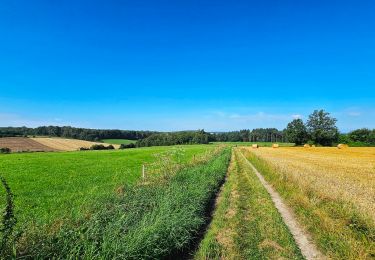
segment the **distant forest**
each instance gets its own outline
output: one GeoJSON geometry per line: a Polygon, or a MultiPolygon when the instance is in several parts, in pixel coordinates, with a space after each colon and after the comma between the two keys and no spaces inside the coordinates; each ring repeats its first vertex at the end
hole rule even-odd
{"type": "Polygon", "coordinates": [[[204,130],[192,131],[165,132],[145,131],[123,130],[110,130],[94,129],[78,128],[67,126],[42,126],[37,128],[17,127],[0,127],[0,137],[33,136],[41,136],[60,137],[78,139],[90,141],[98,141],[102,139],[121,139],[138,140],[137,145],[138,147],[147,146],[181,144],[203,144],[211,142],[246,142],[250,141],[273,142],[280,142],[287,141],[282,131],[280,131],[275,128],[260,128],[252,130],[245,130],[228,132],[212,133],[205,132],[204,130]]]}
{"type": "Polygon", "coordinates": [[[147,131],[121,130],[108,130],[96,129],[78,128],[67,126],[41,126],[36,128],[18,127],[0,127],[0,137],[32,136],[41,136],[60,137],[77,139],[91,141],[98,141],[102,139],[123,139],[136,140],[143,139],[157,132],[147,131]]]}
{"type": "Polygon", "coordinates": [[[282,132],[274,128],[258,128],[260,129],[249,130],[245,130],[229,132],[215,133],[208,133],[203,130],[193,131],[186,131],[163,133],[156,133],[144,139],[138,141],[134,146],[138,147],[149,146],[173,145],[176,144],[207,144],[211,142],[247,142],[251,141],[264,142],[281,142],[286,141],[282,132]]]}
{"type": "MultiPolygon", "coordinates": [[[[37,128],[17,127],[0,127],[0,137],[35,136],[44,136],[70,138],[91,141],[99,141],[103,139],[122,139],[137,140],[135,144],[122,146],[126,148],[153,146],[171,145],[178,144],[206,144],[210,142],[289,142],[296,143],[288,128],[282,131],[275,128],[258,128],[251,130],[247,129],[238,131],[226,132],[220,132],[208,133],[203,130],[191,131],[165,132],[146,131],[124,130],[112,130],[94,129],[78,128],[67,126],[60,127],[58,126],[42,126],[37,128]]],[[[352,146],[375,146],[375,130],[370,130],[365,128],[355,130],[347,134],[339,134],[335,142],[346,143],[352,146]]]]}

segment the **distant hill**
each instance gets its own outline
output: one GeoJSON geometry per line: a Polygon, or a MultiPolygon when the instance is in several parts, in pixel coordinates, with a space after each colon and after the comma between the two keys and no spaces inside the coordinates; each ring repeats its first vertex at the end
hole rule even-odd
{"type": "MultiPolygon", "coordinates": [[[[106,146],[110,145],[107,143],[94,142],[82,140],[73,139],[57,138],[49,138],[39,137],[35,138],[17,137],[6,137],[4,138],[0,138],[0,148],[10,148],[12,152],[25,152],[29,151],[34,152],[65,151],[75,151],[80,149],[81,147],[88,148],[95,144],[102,144],[106,146]]],[[[119,148],[119,145],[114,144],[113,146],[117,149],[119,148]]]]}
{"type": "Polygon", "coordinates": [[[98,141],[104,139],[121,139],[136,140],[143,139],[157,132],[151,131],[122,130],[114,129],[97,129],[77,128],[69,126],[41,126],[36,128],[20,127],[0,127],[0,137],[14,137],[37,136],[42,136],[57,137],[70,138],[91,141],[98,141]]]}

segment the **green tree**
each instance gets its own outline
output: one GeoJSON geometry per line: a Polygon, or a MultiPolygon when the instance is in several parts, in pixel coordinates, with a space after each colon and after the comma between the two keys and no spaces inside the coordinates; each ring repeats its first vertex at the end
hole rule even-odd
{"type": "Polygon", "coordinates": [[[375,129],[373,129],[369,135],[368,138],[368,143],[373,144],[371,145],[375,145],[375,129]]]}
{"type": "Polygon", "coordinates": [[[326,146],[331,146],[333,143],[338,141],[339,133],[338,129],[336,126],[337,119],[331,117],[329,113],[323,110],[315,110],[309,117],[307,124],[307,130],[311,139],[314,143],[326,146]]]}
{"type": "Polygon", "coordinates": [[[361,128],[363,129],[358,129],[353,131],[349,133],[349,137],[352,141],[357,142],[367,142],[369,141],[369,137],[372,131],[366,128],[361,128]]]}
{"type": "Polygon", "coordinates": [[[307,129],[302,120],[300,119],[295,119],[289,123],[288,124],[286,129],[285,130],[286,136],[288,140],[289,141],[295,143],[296,145],[300,145],[307,142],[308,138],[308,134],[307,129]]]}
{"type": "Polygon", "coordinates": [[[350,139],[348,134],[339,134],[338,142],[344,144],[349,144],[351,140],[350,139]]]}

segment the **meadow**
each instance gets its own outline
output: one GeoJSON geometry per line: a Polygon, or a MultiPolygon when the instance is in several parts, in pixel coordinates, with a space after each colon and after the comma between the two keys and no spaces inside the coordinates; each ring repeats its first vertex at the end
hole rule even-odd
{"type": "MultiPolygon", "coordinates": [[[[0,171],[15,195],[15,215],[18,221],[16,230],[23,232],[17,243],[17,254],[44,257],[51,254],[62,255],[60,254],[74,255],[75,251],[71,248],[67,251],[62,251],[67,241],[65,235],[60,235],[67,230],[71,230],[83,225],[92,228],[97,224],[95,217],[106,217],[112,214],[108,208],[123,203],[138,204],[135,211],[127,211],[129,221],[135,221],[135,214],[142,212],[147,215],[149,207],[145,207],[144,203],[152,205],[159,203],[166,206],[170,205],[167,201],[176,199],[188,183],[185,177],[192,173],[191,178],[204,178],[200,174],[205,173],[207,181],[199,181],[204,187],[199,190],[202,196],[190,201],[187,211],[191,212],[192,207],[197,207],[196,215],[191,216],[195,232],[199,231],[205,220],[205,208],[210,199],[214,194],[226,172],[226,159],[220,159],[221,165],[216,176],[216,181],[212,182],[209,161],[213,159],[213,154],[219,154],[224,149],[217,146],[188,145],[190,146],[144,148],[118,151],[95,151],[55,153],[33,153],[4,155],[0,157],[1,162],[0,171]],[[140,181],[142,164],[146,164],[146,178],[140,181]],[[169,193],[164,194],[166,186],[173,185],[172,178],[179,175],[169,193]],[[164,200],[164,196],[171,196],[169,200],[164,200]],[[53,246],[47,241],[53,241],[53,246]],[[57,249],[52,253],[51,248],[57,249]]],[[[198,182],[192,180],[191,188],[183,199],[183,204],[179,204],[176,210],[181,211],[188,200],[198,195],[192,187],[198,182]]],[[[191,242],[193,233],[188,230],[185,237],[187,246],[191,242]]],[[[89,245],[89,240],[80,241],[80,245],[84,247],[89,245]]],[[[5,205],[5,195],[2,189],[1,204],[5,205]]],[[[124,220],[117,214],[112,220],[117,221],[124,220]]],[[[192,223],[181,220],[178,225],[192,223]]],[[[146,225],[152,224],[152,219],[146,223],[140,222],[146,225]]],[[[153,217],[158,214],[159,210],[155,210],[153,217]]],[[[78,235],[83,230],[76,230],[78,235]]],[[[99,251],[98,256],[105,254],[99,251]]],[[[139,221],[145,221],[142,217],[139,221]]],[[[97,239],[105,239],[98,236],[97,239]]]]}
{"type": "MultiPolygon", "coordinates": [[[[71,218],[76,218],[82,215],[85,207],[112,194],[122,185],[135,183],[141,176],[142,165],[151,163],[157,159],[156,155],[168,151],[172,147],[152,147],[117,151],[91,151],[77,152],[31,153],[1,155],[0,173],[7,181],[13,192],[16,196],[15,201],[16,213],[21,223],[25,221],[31,221],[37,224],[50,224],[58,219],[71,218]]],[[[188,162],[193,157],[213,148],[209,146],[180,146],[184,151],[181,162],[188,162]]],[[[4,193],[1,189],[0,203],[4,203],[4,193]]]]}

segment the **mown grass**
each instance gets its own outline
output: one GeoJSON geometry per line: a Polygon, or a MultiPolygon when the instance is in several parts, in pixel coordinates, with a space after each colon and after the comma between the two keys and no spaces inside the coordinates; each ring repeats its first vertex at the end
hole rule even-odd
{"type": "Polygon", "coordinates": [[[102,139],[101,142],[112,144],[119,144],[119,145],[123,144],[127,144],[136,143],[136,140],[122,139],[102,139]]]}
{"type": "Polygon", "coordinates": [[[239,150],[235,148],[232,158],[228,174],[227,180],[222,189],[217,205],[212,222],[203,240],[195,257],[197,259],[280,259],[284,258],[291,259],[303,259],[303,258],[293,238],[274,205],[269,195],[249,166],[245,162],[244,157],[239,154],[239,150]]]}
{"type": "MultiPolygon", "coordinates": [[[[358,211],[356,206],[346,201],[339,199],[332,199],[327,196],[323,196],[309,186],[303,185],[298,180],[291,178],[277,170],[263,159],[251,152],[247,151],[247,157],[262,174],[268,182],[272,184],[286,202],[294,211],[299,221],[311,234],[321,251],[330,258],[335,259],[373,259],[375,256],[375,228],[372,220],[358,211]]],[[[332,186],[332,189],[336,188],[332,186]]]]}
{"type": "Polygon", "coordinates": [[[28,241],[24,241],[18,252],[20,257],[44,258],[105,259],[147,259],[178,258],[189,253],[192,244],[199,235],[207,220],[207,211],[210,203],[214,197],[225,177],[230,156],[229,148],[218,150],[203,161],[182,169],[166,178],[156,179],[125,187],[121,194],[112,197],[95,213],[74,223],[68,223],[60,227],[56,232],[39,234],[28,241]]]}

